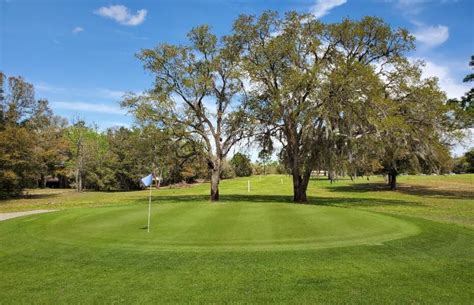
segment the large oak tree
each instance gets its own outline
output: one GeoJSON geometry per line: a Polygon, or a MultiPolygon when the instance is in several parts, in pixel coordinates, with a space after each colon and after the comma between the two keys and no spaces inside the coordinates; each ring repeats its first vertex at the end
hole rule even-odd
{"type": "Polygon", "coordinates": [[[252,83],[253,109],[260,123],[266,126],[283,145],[283,157],[293,177],[294,202],[307,202],[306,191],[312,170],[321,163],[332,164],[336,157],[336,153],[348,153],[342,147],[366,135],[376,133],[380,113],[388,102],[383,93],[383,81],[377,74],[375,67],[387,65],[396,61],[407,51],[413,48],[413,37],[404,29],[392,29],[380,19],[371,17],[364,18],[360,21],[345,20],[334,24],[324,24],[308,15],[288,12],[283,19],[273,12],[267,12],[258,17],[245,15],[240,16],[234,25],[234,43],[241,48],[242,67],[252,83]]]}
{"type": "Polygon", "coordinates": [[[211,187],[210,198],[214,201],[219,200],[219,184],[223,161],[233,146],[239,141],[248,135],[248,118],[242,106],[241,100],[242,83],[240,79],[239,63],[240,59],[238,50],[224,39],[219,40],[205,25],[192,29],[188,35],[189,41],[188,45],[180,45],[162,44],[153,49],[144,49],[136,56],[144,63],[144,68],[152,74],[155,80],[153,88],[140,96],[130,95],[123,101],[122,105],[129,108],[140,121],[154,123],[163,128],[178,132],[177,137],[187,136],[188,141],[192,141],[197,145],[201,145],[206,154],[211,180],[211,187]]]}

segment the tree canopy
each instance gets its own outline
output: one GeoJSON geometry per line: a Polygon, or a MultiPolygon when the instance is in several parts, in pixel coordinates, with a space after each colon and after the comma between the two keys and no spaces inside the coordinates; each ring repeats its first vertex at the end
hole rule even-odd
{"type": "Polygon", "coordinates": [[[234,169],[236,176],[241,177],[249,176],[252,175],[252,168],[250,158],[246,155],[239,152],[235,154],[234,155],[230,162],[234,169]]]}

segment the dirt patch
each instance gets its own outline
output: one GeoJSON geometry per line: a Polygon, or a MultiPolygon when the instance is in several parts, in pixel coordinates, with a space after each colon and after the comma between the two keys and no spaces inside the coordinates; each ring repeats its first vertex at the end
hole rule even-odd
{"type": "Polygon", "coordinates": [[[5,213],[0,213],[0,221],[2,221],[18,217],[36,214],[51,212],[58,211],[56,210],[32,210],[30,211],[13,212],[5,213]]]}

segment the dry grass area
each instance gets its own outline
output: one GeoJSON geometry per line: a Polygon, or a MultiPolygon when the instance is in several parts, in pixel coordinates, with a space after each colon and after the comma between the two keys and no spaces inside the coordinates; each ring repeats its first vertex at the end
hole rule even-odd
{"type": "Polygon", "coordinates": [[[342,194],[345,199],[351,201],[351,206],[356,206],[373,211],[403,215],[423,218],[446,223],[454,223],[469,227],[474,227],[474,174],[466,174],[462,175],[436,176],[400,176],[397,191],[388,190],[382,177],[371,177],[369,181],[359,179],[352,183],[341,181],[328,188],[332,196],[338,196],[342,194]]]}

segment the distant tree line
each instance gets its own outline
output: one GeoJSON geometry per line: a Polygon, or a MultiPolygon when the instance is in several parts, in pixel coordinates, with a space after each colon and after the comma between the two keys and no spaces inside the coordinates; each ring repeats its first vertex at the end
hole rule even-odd
{"type": "Polygon", "coordinates": [[[459,174],[468,173],[474,173],[474,148],[465,153],[464,155],[456,158],[454,158],[452,171],[455,173],[459,174]]]}
{"type": "Polygon", "coordinates": [[[190,142],[178,137],[171,137],[168,132],[153,125],[142,125],[131,128],[111,128],[101,132],[94,126],[79,120],[69,125],[67,120],[54,114],[46,100],[35,100],[33,86],[20,77],[8,77],[0,72],[0,198],[19,196],[24,188],[41,187],[74,187],[78,192],[85,189],[107,191],[140,189],[139,178],[153,171],[156,177],[160,177],[164,184],[207,178],[207,165],[202,152],[190,142]]]}
{"type": "MultiPolygon", "coordinates": [[[[34,87],[20,77],[8,77],[0,71],[0,198],[19,196],[24,188],[73,187],[79,192],[85,190],[112,191],[141,189],[140,178],[152,171],[161,185],[185,182],[193,182],[199,179],[209,179],[208,166],[203,149],[187,139],[185,133],[180,137],[177,130],[171,132],[152,124],[144,124],[130,128],[111,128],[100,132],[96,126],[88,124],[81,119],[69,124],[66,119],[54,114],[47,100],[35,98],[34,87]]],[[[237,152],[229,163],[223,159],[224,167],[220,174],[222,178],[229,178],[252,175],[254,170],[248,156],[237,152]]]]}

